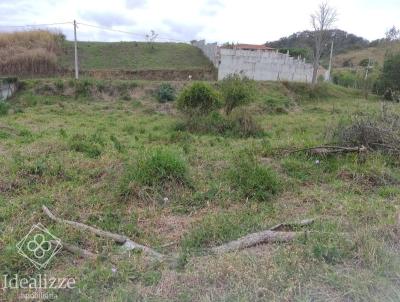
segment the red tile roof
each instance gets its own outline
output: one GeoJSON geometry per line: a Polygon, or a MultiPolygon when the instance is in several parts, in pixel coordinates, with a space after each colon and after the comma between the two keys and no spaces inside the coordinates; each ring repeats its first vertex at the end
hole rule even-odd
{"type": "Polygon", "coordinates": [[[250,50],[255,50],[270,51],[275,49],[264,45],[260,45],[246,44],[237,44],[233,46],[235,49],[250,50]]]}

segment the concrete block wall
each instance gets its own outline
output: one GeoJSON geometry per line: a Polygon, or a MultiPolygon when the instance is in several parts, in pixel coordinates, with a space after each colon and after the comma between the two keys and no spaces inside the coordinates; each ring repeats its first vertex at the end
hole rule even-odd
{"type": "Polygon", "coordinates": [[[206,44],[205,40],[200,40],[202,41],[194,41],[193,40],[192,45],[202,50],[203,54],[211,61],[216,68],[218,68],[219,64],[219,48],[217,44],[218,43],[208,43],[206,44]]]}
{"type": "Polygon", "coordinates": [[[227,75],[236,73],[244,75],[252,79],[262,81],[286,81],[311,82],[313,69],[312,65],[307,63],[303,60],[290,57],[289,54],[282,54],[275,51],[257,51],[230,49],[218,47],[216,43],[208,44],[203,40],[194,42],[191,44],[201,49],[218,70],[218,80],[224,79],[227,75]]]}
{"type": "Polygon", "coordinates": [[[218,70],[218,79],[221,80],[230,74],[237,73],[242,74],[252,79],[262,81],[286,81],[311,82],[313,68],[311,64],[307,64],[303,60],[292,58],[287,54],[283,54],[273,51],[255,51],[228,49],[220,48],[220,64],[218,70]]]}

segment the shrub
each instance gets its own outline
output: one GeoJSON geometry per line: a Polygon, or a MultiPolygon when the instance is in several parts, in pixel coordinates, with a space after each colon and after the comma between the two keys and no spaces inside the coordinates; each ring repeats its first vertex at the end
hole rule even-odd
{"type": "Polygon", "coordinates": [[[74,82],[75,86],[75,96],[78,97],[78,96],[85,97],[89,97],[91,94],[91,89],[93,85],[93,84],[91,81],[87,80],[77,80],[74,82]]]}
{"type": "Polygon", "coordinates": [[[7,103],[3,101],[0,101],[0,116],[2,116],[7,115],[10,108],[10,105],[7,103]]]}
{"type": "Polygon", "coordinates": [[[184,130],[186,130],[197,133],[221,135],[237,137],[259,137],[265,135],[261,128],[251,115],[245,111],[241,110],[233,113],[231,116],[226,117],[215,111],[205,116],[194,116],[189,119],[182,125],[184,130]]]}
{"type": "Polygon", "coordinates": [[[364,58],[366,59],[362,59],[359,63],[359,66],[363,67],[367,67],[370,63],[370,60],[368,58],[364,58]]]}
{"type": "Polygon", "coordinates": [[[243,78],[237,74],[231,74],[226,77],[221,83],[221,90],[224,101],[225,112],[229,115],[232,111],[235,108],[251,101],[255,94],[255,87],[253,81],[252,81],[245,77],[243,78]]]}
{"type": "Polygon", "coordinates": [[[279,191],[280,183],[277,175],[271,168],[260,165],[253,156],[247,153],[241,153],[232,163],[230,170],[228,172],[228,178],[233,188],[238,191],[240,197],[258,201],[269,201],[279,191]]]}
{"type": "Polygon", "coordinates": [[[170,101],[174,101],[176,97],[175,89],[174,88],[171,84],[167,83],[162,83],[159,87],[157,92],[156,94],[157,100],[161,103],[169,102],[170,101]]]}
{"type": "Polygon", "coordinates": [[[185,185],[189,185],[190,183],[188,173],[188,168],[186,162],[174,151],[168,149],[158,148],[141,154],[135,164],[127,166],[120,188],[123,195],[128,195],[130,192],[130,184],[133,182],[142,185],[161,188],[170,183],[185,185]]]}
{"type": "Polygon", "coordinates": [[[206,115],[208,114],[219,106],[219,96],[217,92],[208,84],[200,82],[196,82],[189,87],[185,88],[181,93],[178,99],[178,109],[190,116],[196,115],[206,115]]]}
{"type": "Polygon", "coordinates": [[[251,114],[244,110],[240,110],[235,112],[228,118],[231,125],[231,133],[233,136],[246,137],[259,137],[264,135],[264,133],[259,125],[253,118],[251,114]]]}

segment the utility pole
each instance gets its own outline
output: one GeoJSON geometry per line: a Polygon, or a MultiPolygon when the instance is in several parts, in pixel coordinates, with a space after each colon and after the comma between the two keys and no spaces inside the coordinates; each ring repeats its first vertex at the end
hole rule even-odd
{"type": "Polygon", "coordinates": [[[365,99],[368,99],[368,93],[369,95],[368,90],[369,88],[368,77],[370,69],[372,69],[371,62],[371,58],[369,58],[368,61],[368,67],[367,65],[364,79],[364,91],[365,99]]]}
{"type": "Polygon", "coordinates": [[[75,58],[75,79],[78,80],[79,78],[78,58],[77,41],[77,31],[76,33],[77,27],[77,23],[75,19],[74,21],[74,40],[75,58]]]}
{"type": "Polygon", "coordinates": [[[328,73],[328,79],[326,80],[331,81],[332,62],[333,58],[334,39],[336,34],[335,31],[332,35],[332,40],[331,44],[330,57],[328,73]]]}
{"type": "Polygon", "coordinates": [[[371,58],[368,59],[368,64],[367,66],[364,80],[367,81],[369,73],[369,71],[372,67],[371,66],[371,58]]]}

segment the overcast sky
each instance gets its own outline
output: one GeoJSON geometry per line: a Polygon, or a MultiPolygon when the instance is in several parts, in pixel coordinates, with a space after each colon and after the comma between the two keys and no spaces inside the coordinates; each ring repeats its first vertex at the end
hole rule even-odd
{"type": "MultiPolygon", "coordinates": [[[[318,6],[321,0],[198,0],[38,0],[0,0],[0,30],[12,30],[3,26],[11,25],[40,24],[71,21],[75,19],[79,22],[125,31],[137,33],[137,36],[105,31],[81,25],[78,30],[78,39],[83,40],[111,41],[132,40],[143,40],[145,34],[153,30],[158,34],[162,41],[170,39],[189,41],[193,39],[205,39],[210,42],[228,42],[255,43],[259,44],[275,40],[299,31],[310,29],[310,15],[318,6]]],[[[400,0],[329,0],[330,5],[337,10],[339,17],[335,27],[363,37],[372,40],[383,37],[386,30],[394,25],[400,28],[400,0]]],[[[73,32],[71,25],[60,25],[59,27],[71,40],[73,32]]]]}

